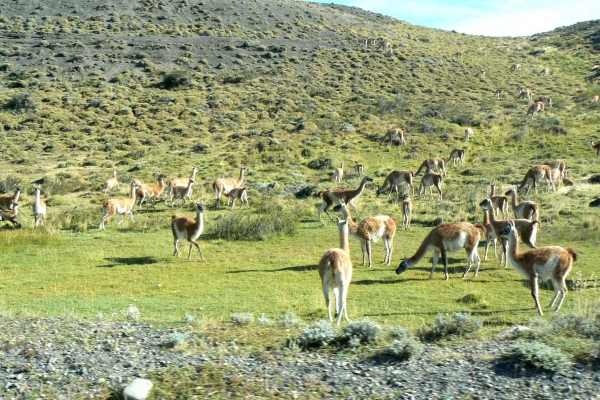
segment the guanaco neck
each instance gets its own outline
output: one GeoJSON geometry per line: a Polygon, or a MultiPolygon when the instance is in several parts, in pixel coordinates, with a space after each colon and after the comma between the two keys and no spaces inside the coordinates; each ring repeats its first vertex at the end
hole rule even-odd
{"type": "Polygon", "coordinates": [[[197,168],[194,167],[192,171],[191,178],[189,179],[194,180],[196,179],[197,168]]]}
{"type": "Polygon", "coordinates": [[[365,188],[367,183],[367,180],[363,178],[360,185],[358,189],[355,190],[354,195],[352,198],[355,198],[361,195],[365,188]]]}
{"type": "Polygon", "coordinates": [[[491,190],[490,197],[494,197],[495,195],[495,186],[497,185],[493,184],[491,186],[491,190]]]}
{"type": "Polygon", "coordinates": [[[132,184],[131,187],[131,193],[130,197],[135,203],[136,195],[136,186],[132,184]]]}
{"type": "Polygon", "coordinates": [[[342,208],[344,218],[348,221],[348,229],[352,234],[356,235],[358,230],[358,223],[355,222],[352,217],[348,209],[346,208],[342,208]]]}
{"type": "Polygon", "coordinates": [[[409,268],[417,264],[427,253],[430,246],[434,243],[431,243],[432,239],[431,238],[433,230],[423,241],[419,247],[414,255],[406,260],[408,268],[409,268]]]}
{"type": "Polygon", "coordinates": [[[237,182],[238,188],[243,183],[244,177],[244,169],[243,166],[240,170],[240,173],[239,178],[237,182]]]}
{"type": "Polygon", "coordinates": [[[512,258],[513,260],[518,261],[519,259],[519,241],[517,236],[517,232],[513,229],[512,229],[507,239],[508,239],[508,257],[512,258]]]}
{"type": "Polygon", "coordinates": [[[489,209],[487,208],[483,208],[483,220],[482,224],[485,225],[489,225],[490,223],[489,209]]]}
{"type": "Polygon", "coordinates": [[[347,223],[343,224],[338,224],[338,228],[340,237],[340,249],[344,250],[348,255],[350,254],[348,236],[349,225],[350,224],[347,223]]]}
{"type": "Polygon", "coordinates": [[[35,200],[35,204],[39,205],[41,202],[41,191],[38,189],[36,189],[35,192],[36,196],[35,200]]]}
{"type": "Polygon", "coordinates": [[[511,204],[514,210],[518,205],[517,196],[516,190],[515,192],[514,190],[510,192],[511,200],[511,204]]]}

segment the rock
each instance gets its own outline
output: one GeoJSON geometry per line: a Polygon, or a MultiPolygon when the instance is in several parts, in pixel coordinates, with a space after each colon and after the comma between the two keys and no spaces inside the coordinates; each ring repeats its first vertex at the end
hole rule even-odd
{"type": "Polygon", "coordinates": [[[151,390],[153,385],[151,381],[146,379],[136,378],[128,385],[124,388],[123,392],[123,396],[125,400],[145,400],[149,394],[150,390],[151,390]]]}

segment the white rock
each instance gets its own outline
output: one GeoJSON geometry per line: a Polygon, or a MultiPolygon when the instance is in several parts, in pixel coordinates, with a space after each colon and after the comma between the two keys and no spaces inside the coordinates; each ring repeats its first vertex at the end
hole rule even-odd
{"type": "Polygon", "coordinates": [[[145,400],[149,394],[150,390],[151,390],[153,385],[151,381],[146,379],[136,378],[129,385],[124,388],[123,392],[123,396],[125,400],[145,400]]]}

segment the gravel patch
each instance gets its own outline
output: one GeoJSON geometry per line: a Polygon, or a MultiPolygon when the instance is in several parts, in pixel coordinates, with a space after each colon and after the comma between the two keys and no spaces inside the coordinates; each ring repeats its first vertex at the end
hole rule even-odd
{"type": "Polygon", "coordinates": [[[202,355],[193,349],[181,350],[171,346],[174,330],[156,328],[149,324],[120,322],[37,318],[33,319],[0,319],[0,399],[41,398],[73,399],[78,398],[104,398],[108,392],[119,395],[134,378],[145,378],[168,367],[189,367],[199,373],[209,365],[219,365],[229,375],[248,382],[272,395],[294,398],[310,398],[321,397],[429,399],[465,398],[482,399],[519,398],[552,399],[599,399],[600,373],[585,366],[576,365],[563,373],[552,374],[529,372],[496,362],[511,343],[505,340],[463,343],[449,346],[427,345],[419,357],[402,362],[375,358],[359,358],[349,355],[309,352],[293,353],[287,350],[274,350],[258,354],[240,355],[234,344],[217,343],[206,337],[202,337],[210,346],[204,346],[202,355]]]}

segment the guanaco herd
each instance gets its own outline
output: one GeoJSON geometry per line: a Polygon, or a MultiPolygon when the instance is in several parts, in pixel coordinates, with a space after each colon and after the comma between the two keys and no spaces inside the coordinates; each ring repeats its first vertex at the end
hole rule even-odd
{"type": "MultiPolygon", "coordinates": [[[[430,231],[412,257],[404,256],[395,274],[401,274],[415,265],[431,251],[433,255],[429,279],[432,279],[440,255],[445,269],[445,279],[449,280],[448,265],[448,254],[465,249],[467,256],[467,266],[462,278],[466,277],[474,263],[474,278],[477,277],[481,261],[478,251],[481,231],[486,239],[484,261],[487,260],[489,247],[493,242],[495,258],[497,240],[501,241],[500,261],[506,269],[509,261],[520,274],[530,280],[532,296],[539,314],[543,315],[538,296],[538,281],[551,280],[555,289],[550,308],[558,301],[555,311],[559,310],[568,291],[565,280],[578,256],[574,249],[555,246],[536,248],[537,233],[541,226],[539,205],[532,201],[518,201],[518,192],[529,193],[532,186],[536,195],[538,183],[545,181],[548,189],[554,191],[561,182],[566,186],[574,186],[574,181],[567,176],[565,160],[555,160],[529,168],[519,187],[510,187],[503,195],[495,195],[496,184],[491,183],[491,191],[479,205],[483,212],[482,224],[463,222],[442,223],[430,231]],[[523,252],[519,251],[519,239],[531,249],[523,252]],[[509,204],[516,218],[509,221],[509,204]],[[500,212],[504,220],[496,219],[500,212]]],[[[391,265],[397,219],[390,215],[369,216],[355,222],[349,209],[350,205],[358,216],[355,201],[373,179],[365,174],[363,163],[355,162],[355,176],[362,178],[358,188],[337,188],[318,192],[323,202],[318,209],[319,221],[323,211],[332,219],[328,209],[338,206],[342,217],[337,217],[340,247],[327,250],[319,262],[319,272],[329,318],[333,322],[329,292],[333,290],[336,321],[339,326],[342,315],[348,320],[346,303],[353,270],[349,246],[349,236],[355,237],[361,244],[364,265],[372,266],[372,244],[383,238],[385,249],[384,265],[391,265]]],[[[172,215],[171,228],[174,240],[174,255],[180,256],[178,246],[180,239],[189,241],[188,261],[194,246],[198,249],[201,261],[205,260],[198,240],[204,229],[204,206],[192,200],[193,186],[198,170],[194,165],[189,178],[182,177],[165,182],[166,175],[158,173],[158,185],[144,183],[137,178],[130,181],[130,196],[105,199],[98,229],[103,230],[107,220],[118,214],[124,216],[116,225],[122,224],[129,214],[133,224],[133,212],[136,200],[141,210],[143,202],[148,201],[154,209],[160,196],[164,193],[165,204],[190,201],[196,210],[196,219],[186,216],[172,215]]],[[[403,229],[410,230],[413,207],[410,193],[415,196],[414,178],[423,173],[417,194],[426,196],[427,187],[433,200],[433,186],[438,192],[438,199],[442,201],[442,184],[447,175],[446,168],[451,160],[454,166],[465,164],[465,150],[458,148],[452,150],[448,159],[433,157],[423,161],[416,173],[409,170],[393,170],[376,191],[377,196],[387,192],[388,198],[395,189],[395,201],[399,201],[399,187],[406,187],[401,204],[403,229]]],[[[248,207],[247,188],[242,186],[247,167],[241,166],[238,178],[219,178],[214,181],[215,207],[219,210],[221,196],[226,196],[234,209],[236,199],[248,207]]],[[[10,222],[16,227],[22,227],[17,219],[21,189],[17,187],[12,195],[0,196],[0,221],[10,222]]],[[[33,205],[34,227],[46,223],[46,206],[41,197],[41,187],[34,186],[35,200],[33,205]]],[[[380,144],[397,142],[406,147],[405,131],[400,128],[392,128],[381,138],[380,144]]],[[[527,110],[526,117],[541,112],[553,105],[551,96],[540,96],[527,110]]],[[[384,52],[394,53],[392,43],[384,39],[364,38],[359,41],[362,46],[376,46],[384,52]]],[[[103,183],[102,192],[107,194],[119,185],[117,170],[113,170],[111,176],[103,183]]],[[[514,93],[518,99],[533,100],[533,90],[519,86],[514,93]]],[[[344,161],[335,171],[335,183],[341,183],[344,176],[344,161]]],[[[465,131],[465,142],[474,138],[474,131],[468,126],[465,131]]],[[[600,144],[592,141],[591,146],[600,157],[600,144]]],[[[499,100],[506,92],[500,88],[493,93],[499,100]]],[[[511,72],[522,71],[521,65],[517,63],[510,67],[511,72]]],[[[589,207],[600,207],[600,197],[590,203],[589,207]]],[[[475,76],[485,78],[487,70],[481,69],[475,76]]],[[[538,75],[549,75],[549,68],[544,68],[538,75]]],[[[590,100],[591,104],[600,100],[597,95],[590,100]]],[[[454,56],[462,59],[463,52],[456,52],[454,56]]]]}
{"type": "MultiPolygon", "coordinates": [[[[555,246],[536,247],[537,235],[541,227],[539,205],[533,201],[518,201],[519,192],[529,193],[532,186],[537,195],[537,183],[545,181],[549,191],[554,191],[561,182],[566,186],[573,186],[574,182],[568,179],[565,160],[558,159],[530,168],[518,187],[511,187],[502,195],[496,195],[497,184],[491,183],[490,192],[479,205],[483,213],[483,223],[455,222],[440,224],[427,235],[412,257],[405,256],[396,270],[396,274],[401,274],[416,264],[429,253],[433,251],[432,266],[428,279],[432,279],[440,256],[444,265],[445,279],[449,280],[448,263],[448,254],[465,249],[467,256],[467,266],[462,278],[466,277],[474,264],[475,266],[473,277],[477,277],[481,261],[478,251],[479,242],[482,236],[486,238],[484,261],[487,260],[489,247],[493,242],[495,258],[497,240],[501,242],[500,262],[507,268],[509,262],[514,266],[517,272],[530,280],[532,296],[539,314],[543,315],[538,296],[538,281],[551,280],[555,289],[550,308],[558,301],[555,311],[559,310],[568,291],[565,280],[578,256],[574,249],[555,246]],[[519,239],[531,249],[523,252],[519,251],[519,239]],[[509,207],[511,207],[515,218],[509,221],[509,207]],[[501,212],[503,219],[498,219],[496,214],[501,212]]],[[[322,210],[332,219],[327,210],[337,205],[342,213],[338,220],[340,247],[328,250],[320,260],[319,269],[323,291],[330,321],[333,321],[329,291],[333,290],[335,301],[335,311],[336,321],[339,326],[342,315],[348,320],[346,303],[353,269],[348,242],[349,235],[357,238],[361,244],[363,259],[362,265],[372,266],[372,244],[383,238],[385,249],[384,265],[390,265],[397,220],[393,215],[368,216],[356,222],[349,210],[350,204],[354,209],[355,215],[359,214],[354,201],[365,191],[367,184],[374,179],[364,175],[358,188],[337,188],[318,192],[323,202],[317,211],[320,219],[322,210]]],[[[414,178],[423,172],[419,195],[428,187],[434,186],[438,188],[440,201],[442,197],[441,183],[446,174],[446,158],[427,158],[415,173],[409,170],[395,170],[390,173],[376,191],[376,195],[387,193],[389,197],[395,188],[398,201],[400,185],[405,187],[402,204],[402,228],[409,230],[413,209],[411,190],[414,197],[414,178]],[[431,169],[437,169],[439,173],[434,173],[431,169]]],[[[464,151],[454,148],[449,159],[464,163],[464,151]]],[[[590,203],[590,207],[600,207],[600,198],[590,203]]],[[[356,171],[364,172],[364,166],[357,162],[356,171]]],[[[343,176],[336,172],[336,181],[338,176],[343,176]]]]}

